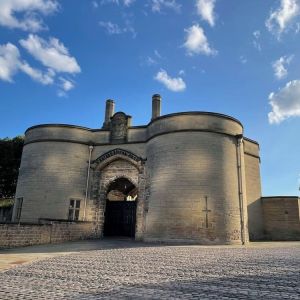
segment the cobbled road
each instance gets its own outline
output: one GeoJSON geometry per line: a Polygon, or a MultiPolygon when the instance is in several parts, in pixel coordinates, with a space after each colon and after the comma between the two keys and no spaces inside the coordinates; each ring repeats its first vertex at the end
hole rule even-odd
{"type": "Polygon", "coordinates": [[[300,299],[300,247],[281,247],[275,248],[253,247],[212,247],[190,246],[168,246],[139,244],[127,242],[121,242],[115,247],[105,247],[99,250],[86,251],[47,259],[28,264],[22,265],[0,273],[0,299],[114,299],[300,299]]]}

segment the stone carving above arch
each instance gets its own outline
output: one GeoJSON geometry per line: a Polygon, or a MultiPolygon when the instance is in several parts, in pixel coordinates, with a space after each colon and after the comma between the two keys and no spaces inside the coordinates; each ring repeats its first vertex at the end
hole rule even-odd
{"type": "Polygon", "coordinates": [[[127,150],[126,150],[119,148],[115,148],[105,153],[92,162],[92,166],[98,169],[98,170],[102,169],[115,160],[119,159],[123,159],[128,161],[134,165],[139,171],[142,171],[142,167],[145,161],[146,160],[142,158],[127,150]]]}
{"type": "Polygon", "coordinates": [[[111,118],[111,142],[115,144],[127,142],[128,126],[128,120],[129,116],[122,112],[117,112],[111,118]]]}

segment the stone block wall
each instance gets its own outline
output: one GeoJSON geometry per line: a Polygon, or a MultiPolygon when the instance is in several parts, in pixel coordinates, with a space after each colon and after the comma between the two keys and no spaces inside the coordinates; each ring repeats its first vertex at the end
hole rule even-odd
{"type": "Polygon", "coordinates": [[[9,248],[33,245],[56,243],[94,238],[98,237],[95,228],[94,223],[90,222],[81,222],[79,223],[64,223],[42,224],[0,224],[0,248],[9,248]]]}
{"type": "Polygon", "coordinates": [[[260,240],[264,238],[263,231],[263,218],[262,214],[261,193],[261,184],[260,167],[259,146],[257,143],[248,139],[244,139],[244,152],[246,180],[246,188],[248,208],[248,216],[249,236],[252,241],[256,240],[260,240]]]}
{"type": "MultiPolygon", "coordinates": [[[[71,199],[76,199],[81,200],[81,208],[84,204],[89,150],[86,145],[72,143],[58,142],[40,142],[25,145],[23,151],[16,193],[16,198],[23,198],[23,203],[21,215],[21,222],[37,223],[39,218],[60,219],[68,219],[68,211],[71,199]]],[[[79,219],[82,220],[83,216],[83,209],[81,209],[79,219]]],[[[14,210],[13,221],[15,221],[16,212],[14,210]]]]}
{"type": "Polygon", "coordinates": [[[300,198],[296,197],[286,197],[262,197],[263,214],[264,220],[264,224],[265,238],[268,240],[300,240],[300,198]]]}
{"type": "Polygon", "coordinates": [[[236,138],[215,133],[205,132],[189,132],[189,134],[180,132],[157,136],[149,141],[147,147],[147,160],[146,165],[149,175],[149,209],[146,215],[146,228],[145,241],[174,241],[178,242],[185,241],[207,244],[226,244],[241,243],[241,232],[238,179],[236,138]]]}

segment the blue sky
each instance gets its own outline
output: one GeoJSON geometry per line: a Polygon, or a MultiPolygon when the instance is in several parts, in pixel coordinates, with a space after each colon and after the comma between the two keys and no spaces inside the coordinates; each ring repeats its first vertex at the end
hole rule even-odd
{"type": "Polygon", "coordinates": [[[0,137],[11,137],[22,134],[29,126],[45,123],[59,123],[74,124],[98,129],[103,123],[105,100],[112,97],[116,102],[116,110],[125,112],[133,116],[133,125],[147,124],[151,117],[151,95],[159,92],[163,98],[162,109],[164,114],[182,111],[210,111],[224,113],[235,117],[243,123],[246,136],[260,142],[263,195],[297,195],[300,182],[300,50],[300,0],[255,0],[247,1],[219,0],[51,0],[0,0],[0,88],[1,110],[0,137]]]}

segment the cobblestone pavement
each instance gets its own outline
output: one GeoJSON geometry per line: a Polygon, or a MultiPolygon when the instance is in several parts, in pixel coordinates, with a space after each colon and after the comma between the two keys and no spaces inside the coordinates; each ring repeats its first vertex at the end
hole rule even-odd
{"type": "Polygon", "coordinates": [[[0,299],[123,299],[300,299],[300,248],[287,246],[271,248],[257,247],[216,247],[188,246],[166,246],[138,244],[123,241],[116,246],[110,246],[97,250],[85,251],[63,256],[58,256],[16,267],[6,271],[0,272],[0,299]]]}

